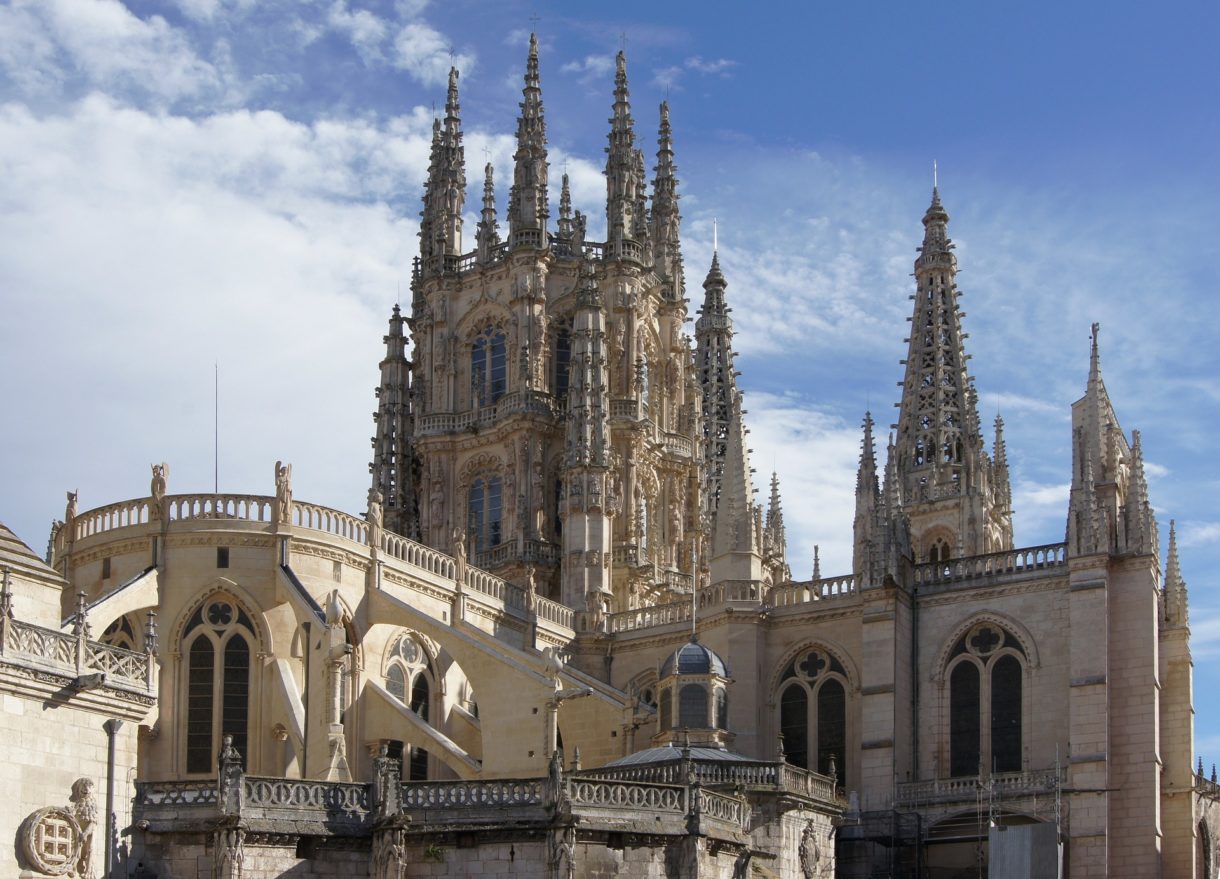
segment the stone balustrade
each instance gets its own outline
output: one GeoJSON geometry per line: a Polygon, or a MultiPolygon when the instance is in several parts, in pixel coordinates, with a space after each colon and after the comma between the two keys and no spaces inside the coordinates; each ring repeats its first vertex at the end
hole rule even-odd
{"type": "Polygon", "coordinates": [[[146,694],[155,690],[151,654],[135,652],[86,639],[82,627],[72,634],[19,621],[0,614],[0,657],[24,662],[70,678],[79,678],[84,675],[102,673],[104,685],[146,694]]]}
{"type": "Polygon", "coordinates": [[[720,761],[691,759],[688,763],[679,757],[669,761],[640,765],[631,765],[591,770],[589,774],[605,779],[647,784],[684,784],[689,776],[693,775],[701,785],[716,788],[753,790],[772,790],[798,795],[836,808],[842,805],[834,780],[826,776],[782,762],[748,761],[720,761]]]}
{"type": "Polygon", "coordinates": [[[1066,543],[1057,543],[969,557],[934,563],[925,563],[914,566],[915,584],[921,586],[979,580],[1015,574],[1027,577],[1043,572],[1053,575],[1061,573],[1066,567],[1066,543]]]}
{"type": "Polygon", "coordinates": [[[691,618],[691,604],[688,600],[666,604],[607,614],[607,630],[612,633],[638,630],[679,623],[689,623],[691,618]]]}
{"type": "Polygon", "coordinates": [[[975,802],[980,795],[1005,799],[1054,793],[1059,782],[1055,769],[1045,769],[1026,772],[996,773],[988,777],[970,776],[903,783],[896,785],[895,798],[897,805],[906,806],[933,803],[954,803],[975,802]]]}
{"type": "Polygon", "coordinates": [[[368,546],[368,524],[364,519],[329,508],[314,504],[297,501],[293,503],[292,518],[293,524],[299,527],[320,531],[347,539],[359,544],[368,546]]]}
{"type": "Polygon", "coordinates": [[[477,807],[506,807],[539,806],[543,804],[543,781],[539,778],[527,779],[503,779],[480,781],[416,782],[402,782],[402,806],[405,813],[424,811],[430,812],[477,807]]]}
{"type": "Polygon", "coordinates": [[[841,576],[816,580],[794,582],[773,588],[768,595],[766,604],[771,607],[790,607],[824,600],[856,595],[857,585],[855,577],[851,575],[841,576]]]}
{"type": "Polygon", "coordinates": [[[332,827],[338,823],[359,827],[365,825],[371,812],[371,785],[350,783],[249,776],[243,776],[241,810],[243,814],[259,813],[280,820],[293,816],[297,820],[322,822],[332,827]]]}

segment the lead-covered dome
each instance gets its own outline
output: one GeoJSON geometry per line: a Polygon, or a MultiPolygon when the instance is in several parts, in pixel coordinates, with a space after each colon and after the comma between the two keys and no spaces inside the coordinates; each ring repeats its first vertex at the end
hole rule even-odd
{"type": "Polygon", "coordinates": [[[714,675],[725,678],[729,676],[725,663],[716,652],[692,639],[667,658],[661,667],[659,678],[664,679],[673,675],[714,675]]]}

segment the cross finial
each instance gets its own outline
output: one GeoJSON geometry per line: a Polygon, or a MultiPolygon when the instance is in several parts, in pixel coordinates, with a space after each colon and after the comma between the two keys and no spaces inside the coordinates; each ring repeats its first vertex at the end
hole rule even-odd
{"type": "Polygon", "coordinates": [[[485,161],[490,164],[491,158],[491,149],[486,145],[481,149],[485,157],[485,161]]]}
{"type": "Polygon", "coordinates": [[[531,24],[531,31],[536,33],[537,27],[537,23],[542,19],[535,12],[529,16],[529,20],[531,24]]]}
{"type": "Polygon", "coordinates": [[[455,46],[450,45],[447,50],[452,64],[456,54],[455,46]]]}
{"type": "Polygon", "coordinates": [[[624,30],[623,32],[620,33],[620,47],[621,51],[625,53],[627,46],[627,36],[624,30]]]}
{"type": "Polygon", "coordinates": [[[718,219],[714,217],[713,220],[713,247],[714,253],[718,252],[718,219]]]}
{"type": "Polygon", "coordinates": [[[938,167],[937,162],[934,158],[933,165],[933,169],[934,189],[938,189],[938,167]]]}

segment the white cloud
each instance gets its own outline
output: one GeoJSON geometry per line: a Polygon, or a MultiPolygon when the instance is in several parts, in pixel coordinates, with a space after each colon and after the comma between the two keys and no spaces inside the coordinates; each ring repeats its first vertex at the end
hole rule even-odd
{"type": "Polygon", "coordinates": [[[457,67],[465,76],[474,70],[475,56],[471,54],[457,53],[445,36],[425,23],[414,22],[403,27],[395,39],[396,56],[393,62],[422,84],[432,86],[446,84],[450,67],[457,67]]]}
{"type": "Polygon", "coordinates": [[[686,68],[705,75],[726,75],[729,70],[737,65],[736,61],[722,58],[711,61],[705,60],[698,56],[685,59],[684,65],[686,68]]]}
{"type": "Polygon", "coordinates": [[[602,83],[614,71],[614,57],[608,54],[599,55],[593,54],[581,59],[563,64],[560,68],[560,73],[574,75],[580,83],[587,85],[594,83],[602,83]]]}
{"type": "Polygon", "coordinates": [[[157,15],[142,20],[116,0],[46,0],[38,3],[18,0],[0,14],[0,65],[26,92],[54,94],[79,78],[86,86],[149,97],[168,102],[220,93],[225,83],[221,72],[198,56],[187,37],[157,15]]]}
{"type": "Polygon", "coordinates": [[[0,481],[8,498],[40,498],[3,513],[25,539],[38,546],[66,482],[79,483],[86,506],[143,493],[149,461],[169,460],[174,491],[210,490],[212,363],[221,363],[221,490],[270,491],[270,463],[278,458],[313,463],[296,469],[302,495],[343,509],[361,508],[377,355],[390,304],[407,285],[416,229],[388,201],[414,200],[428,160],[429,126],[422,113],[383,124],[335,119],[304,126],[271,112],[231,112],[198,120],[149,114],[94,96],[60,115],[39,117],[16,105],[0,107],[0,165],[13,177],[0,216],[0,288],[5,290],[5,319],[0,325],[0,347],[8,376],[26,363],[20,396],[25,428],[0,435],[0,481]],[[50,469],[26,466],[30,461],[56,461],[50,469]]]}
{"type": "Polygon", "coordinates": [[[334,0],[328,12],[327,20],[331,27],[348,35],[361,58],[368,65],[382,58],[381,47],[388,33],[388,28],[385,22],[371,12],[363,9],[352,11],[344,0],[334,0]]]}
{"type": "Polygon", "coordinates": [[[654,70],[653,83],[658,86],[669,88],[680,88],[679,84],[685,73],[689,71],[706,76],[711,75],[726,78],[731,75],[730,71],[737,65],[736,61],[723,58],[712,60],[706,60],[699,56],[687,57],[680,65],[673,65],[654,70]]]}
{"type": "Polygon", "coordinates": [[[1177,524],[1178,545],[1182,548],[1201,546],[1220,542],[1220,522],[1186,521],[1177,524]]]}

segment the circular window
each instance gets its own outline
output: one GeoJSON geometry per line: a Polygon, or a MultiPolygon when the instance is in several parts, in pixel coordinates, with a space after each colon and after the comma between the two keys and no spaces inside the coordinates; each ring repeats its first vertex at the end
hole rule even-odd
{"type": "Polygon", "coordinates": [[[419,658],[420,652],[418,644],[411,637],[403,637],[399,643],[399,654],[406,663],[415,663],[419,658]]]}
{"type": "Polygon", "coordinates": [[[206,612],[206,617],[209,623],[216,626],[224,626],[232,622],[234,615],[234,611],[232,606],[226,602],[218,601],[208,605],[206,612]]]}
{"type": "Polygon", "coordinates": [[[974,627],[969,633],[966,638],[967,649],[972,653],[978,656],[988,656],[996,651],[1004,643],[1004,633],[997,627],[985,622],[974,627]]]}

